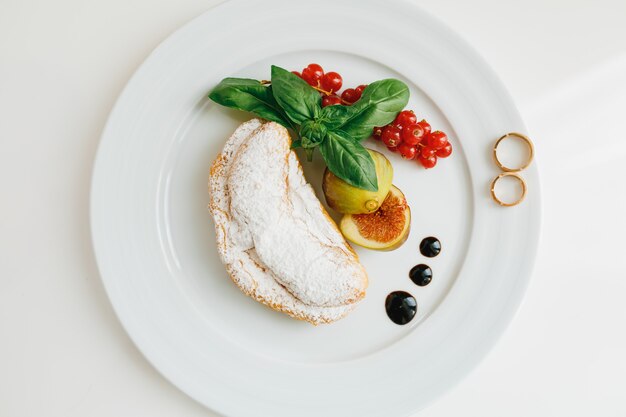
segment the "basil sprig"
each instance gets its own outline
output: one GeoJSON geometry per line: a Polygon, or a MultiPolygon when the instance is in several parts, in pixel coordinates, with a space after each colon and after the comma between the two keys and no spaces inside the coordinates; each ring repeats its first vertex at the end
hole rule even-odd
{"type": "Polygon", "coordinates": [[[374,162],[367,150],[361,145],[360,141],[370,136],[374,127],[389,124],[406,105],[409,98],[409,88],[402,82],[396,79],[386,79],[374,82],[363,90],[361,98],[350,106],[335,105],[322,108],[320,94],[298,76],[280,67],[271,66],[271,86],[256,80],[237,78],[225,78],[209,93],[209,98],[219,104],[232,108],[250,112],[262,118],[279,123],[293,130],[298,136],[291,147],[303,147],[310,161],[315,148],[318,148],[329,170],[337,176],[353,186],[371,191],[378,191],[378,185],[374,162]]]}

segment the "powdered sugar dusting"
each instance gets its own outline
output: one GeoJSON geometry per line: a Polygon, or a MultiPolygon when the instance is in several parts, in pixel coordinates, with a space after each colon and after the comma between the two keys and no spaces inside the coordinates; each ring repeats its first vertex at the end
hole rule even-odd
{"type": "Polygon", "coordinates": [[[290,139],[285,128],[274,123],[263,124],[258,120],[254,119],[241,125],[228,141],[212,168],[209,186],[211,194],[211,211],[214,217],[220,255],[234,281],[248,294],[274,308],[314,323],[331,322],[344,316],[364,294],[367,283],[366,275],[356,257],[321,206],[309,184],[305,180],[297,157],[290,149],[290,139]]]}

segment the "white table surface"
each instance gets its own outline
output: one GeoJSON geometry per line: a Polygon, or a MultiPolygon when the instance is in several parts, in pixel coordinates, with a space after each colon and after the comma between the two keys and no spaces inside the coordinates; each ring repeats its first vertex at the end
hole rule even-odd
{"type": "MultiPolygon", "coordinates": [[[[123,85],[151,50],[172,31],[210,7],[210,2],[195,0],[57,0],[0,0],[0,416],[215,416],[163,379],[144,359],[120,326],[105,295],[93,258],[88,223],[88,194],[93,159],[104,122],[123,85]]],[[[466,37],[495,68],[516,99],[537,147],[545,204],[542,242],[534,276],[524,303],[511,327],[485,361],[466,379],[431,406],[419,413],[419,417],[463,416],[626,416],[626,172],[626,135],[622,126],[626,117],[626,0],[514,0],[422,0],[418,3],[466,37]]]]}

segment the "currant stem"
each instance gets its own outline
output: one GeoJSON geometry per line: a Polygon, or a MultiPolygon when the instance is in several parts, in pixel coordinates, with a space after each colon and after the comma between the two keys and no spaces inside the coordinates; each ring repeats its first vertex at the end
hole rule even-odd
{"type": "MultiPolygon", "coordinates": [[[[313,88],[319,92],[320,92],[328,96],[332,95],[334,93],[331,91],[327,91],[321,88],[320,83],[318,80],[318,85],[316,86],[312,86],[312,88],[313,88]]],[[[340,99],[342,103],[342,104],[349,105],[354,104],[344,100],[339,96],[338,96],[340,99]]]]}

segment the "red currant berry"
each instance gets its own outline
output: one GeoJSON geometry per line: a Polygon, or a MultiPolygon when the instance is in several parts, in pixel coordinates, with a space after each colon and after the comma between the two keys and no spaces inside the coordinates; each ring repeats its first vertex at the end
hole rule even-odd
{"type": "Polygon", "coordinates": [[[426,136],[430,134],[432,129],[431,130],[431,125],[424,119],[417,123],[418,124],[422,127],[424,131],[424,135],[426,136]]]}
{"type": "Polygon", "coordinates": [[[436,156],[440,158],[446,158],[451,155],[452,151],[452,147],[450,143],[449,142],[442,148],[437,150],[436,152],[436,156]]]}
{"type": "Polygon", "coordinates": [[[351,88],[347,88],[349,89],[344,90],[342,94],[341,93],[341,98],[346,102],[350,104],[352,104],[358,100],[359,98],[357,94],[356,93],[355,89],[351,88]]]}
{"type": "Polygon", "coordinates": [[[373,135],[376,139],[380,139],[380,137],[382,134],[383,127],[374,127],[373,131],[373,135]]]}
{"type": "Polygon", "coordinates": [[[417,151],[416,147],[403,142],[397,148],[398,151],[404,159],[406,159],[410,160],[414,159],[417,153],[417,151]]]}
{"type": "Polygon", "coordinates": [[[317,64],[310,64],[305,68],[303,69],[302,74],[302,78],[309,84],[315,87],[318,86],[321,78],[324,74],[322,67],[317,64]]]}
{"type": "Polygon", "coordinates": [[[397,147],[393,147],[387,146],[387,149],[392,152],[394,153],[398,152],[398,148],[397,147]]]}
{"type": "Polygon", "coordinates": [[[311,63],[306,67],[310,70],[315,72],[319,77],[323,76],[324,72],[323,68],[318,64],[314,63],[311,63]]]}
{"type": "Polygon", "coordinates": [[[404,125],[402,132],[402,139],[403,143],[414,146],[421,142],[424,135],[423,128],[419,124],[413,123],[415,124],[404,125]]]}
{"type": "Polygon", "coordinates": [[[302,74],[300,72],[296,71],[290,71],[294,74],[300,78],[302,78],[302,74]]]}
{"type": "Polygon", "coordinates": [[[393,124],[402,128],[406,127],[405,126],[417,123],[417,119],[413,111],[411,110],[405,110],[398,113],[398,114],[393,122],[393,124]]]}
{"type": "Polygon", "coordinates": [[[436,150],[443,148],[448,142],[446,134],[440,131],[435,131],[430,133],[427,138],[427,142],[428,146],[436,150]]]}
{"type": "Polygon", "coordinates": [[[338,96],[334,95],[330,95],[328,96],[324,96],[322,99],[322,104],[321,102],[322,107],[325,107],[330,105],[334,105],[341,104],[341,100],[338,96]]]}
{"type": "Polygon", "coordinates": [[[305,68],[302,73],[302,79],[308,83],[310,85],[316,87],[318,86],[319,78],[311,71],[305,68]]]}
{"type": "Polygon", "coordinates": [[[305,68],[302,72],[302,79],[312,86],[316,87],[320,84],[319,83],[321,77],[319,76],[313,71],[308,68],[305,68]]]}
{"type": "Polygon", "coordinates": [[[388,125],[383,128],[382,135],[382,141],[389,147],[397,147],[401,142],[401,130],[394,126],[388,125]]]}
{"type": "Polygon", "coordinates": [[[435,155],[431,155],[430,157],[425,158],[420,155],[418,159],[420,163],[424,168],[428,169],[432,168],[436,165],[437,161],[437,157],[435,155]]]}
{"type": "Polygon", "coordinates": [[[363,90],[368,86],[366,85],[360,85],[356,87],[355,90],[357,93],[359,98],[361,97],[363,90]]]}
{"type": "Polygon", "coordinates": [[[431,148],[427,146],[423,146],[425,147],[421,147],[420,154],[421,157],[424,158],[428,158],[436,154],[436,150],[431,148]]]}
{"type": "Polygon", "coordinates": [[[324,74],[321,78],[321,88],[326,91],[331,92],[336,92],[341,89],[342,85],[342,77],[336,72],[329,72],[324,74]]]}

